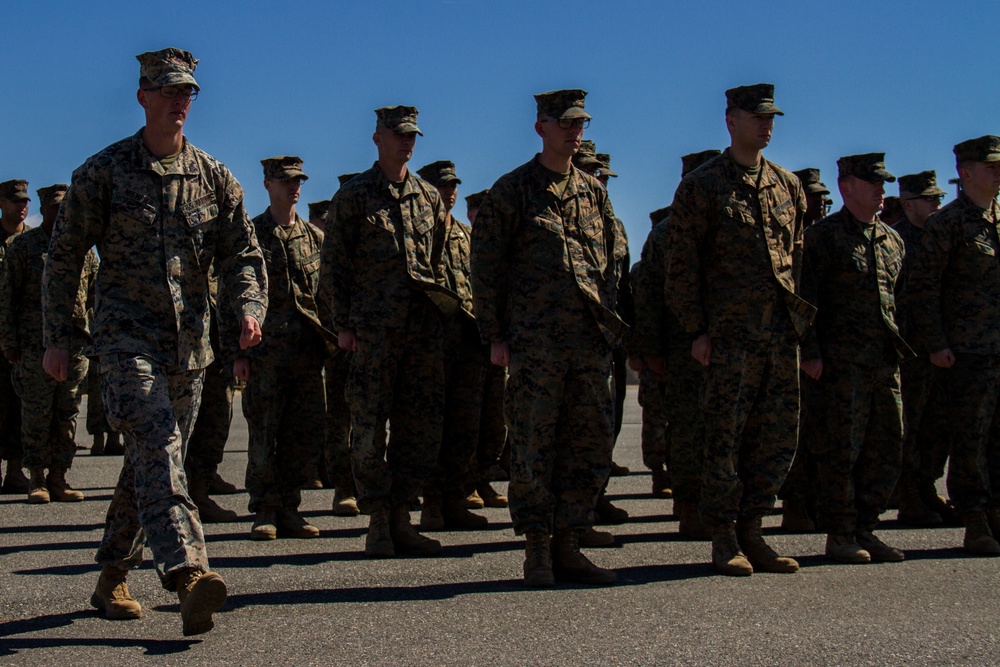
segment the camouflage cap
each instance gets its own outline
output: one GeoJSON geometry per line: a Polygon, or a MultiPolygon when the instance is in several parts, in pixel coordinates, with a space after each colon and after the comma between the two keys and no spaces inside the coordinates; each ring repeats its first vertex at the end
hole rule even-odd
{"type": "Polygon", "coordinates": [[[437,187],[450,182],[461,184],[461,180],[457,177],[456,168],[453,162],[445,160],[440,160],[426,165],[417,170],[417,174],[426,181],[437,187]]]}
{"type": "Polygon", "coordinates": [[[163,50],[143,53],[136,56],[140,64],[140,77],[146,78],[156,86],[172,86],[189,84],[200,91],[200,87],[192,75],[195,70],[199,61],[187,51],[170,47],[163,50]]]}
{"type": "Polygon", "coordinates": [[[489,190],[484,190],[469,195],[465,197],[467,208],[472,209],[478,209],[482,203],[489,190]]]}
{"type": "Polygon", "coordinates": [[[321,201],[312,202],[308,204],[308,214],[310,220],[317,219],[326,220],[330,204],[330,200],[323,200],[321,201]]]}
{"type": "Polygon", "coordinates": [[[596,146],[592,140],[582,140],[579,148],[577,152],[573,157],[573,165],[581,169],[598,168],[602,166],[596,155],[596,146]]]}
{"type": "Polygon", "coordinates": [[[21,179],[14,179],[0,183],[0,199],[17,200],[25,200],[30,201],[31,199],[28,193],[28,182],[21,179]]]}
{"type": "Polygon", "coordinates": [[[611,159],[609,154],[605,153],[597,153],[596,158],[600,165],[600,176],[618,177],[618,174],[609,168],[611,159]]]}
{"type": "Polygon", "coordinates": [[[277,156],[269,158],[262,159],[261,163],[263,167],[264,177],[267,180],[290,180],[295,179],[308,180],[308,176],[302,171],[303,160],[296,156],[277,156]]]}
{"type": "Polygon", "coordinates": [[[682,178],[699,167],[706,162],[714,157],[721,155],[722,151],[715,149],[711,149],[703,151],[689,154],[682,156],[682,178]]]}
{"type": "Polygon", "coordinates": [[[68,184],[56,184],[47,187],[41,188],[36,191],[38,195],[40,205],[54,205],[62,202],[68,190],[68,184]]]}
{"type": "Polygon", "coordinates": [[[375,110],[377,117],[377,127],[384,127],[398,134],[416,133],[423,136],[423,134],[417,125],[418,110],[414,107],[408,106],[394,106],[390,107],[381,107],[375,110]]]}
{"type": "Polygon", "coordinates": [[[870,183],[885,182],[895,182],[896,178],[886,170],[884,162],[885,153],[869,153],[840,157],[837,162],[839,173],[839,178],[854,176],[870,183]]]}
{"type": "Polygon", "coordinates": [[[672,207],[668,205],[668,206],[652,211],[649,215],[650,220],[653,227],[669,217],[672,207]]]}
{"type": "Polygon", "coordinates": [[[762,83],[752,85],[736,87],[726,91],[727,109],[738,108],[751,113],[785,115],[774,103],[774,84],[762,83]]]}
{"type": "Polygon", "coordinates": [[[338,182],[341,187],[361,173],[357,172],[355,173],[351,173],[341,174],[338,178],[338,182]]]}
{"type": "Polygon", "coordinates": [[[933,169],[912,174],[900,176],[898,180],[899,188],[899,196],[901,200],[906,200],[924,197],[935,196],[942,196],[948,194],[937,186],[936,179],[936,173],[933,169]]]}
{"type": "Polygon", "coordinates": [[[985,135],[985,136],[964,141],[954,146],[953,150],[956,157],[957,162],[969,161],[984,162],[995,162],[1000,161],[1000,137],[992,135],[985,135]]]}
{"type": "Polygon", "coordinates": [[[834,203],[834,201],[832,198],[824,196],[822,200],[824,206],[828,207],[832,207],[834,203]]]}
{"type": "Polygon", "coordinates": [[[829,195],[830,191],[820,179],[820,170],[816,168],[806,168],[793,172],[799,179],[803,186],[805,193],[812,194],[829,195]]]}
{"type": "Polygon", "coordinates": [[[537,105],[537,112],[558,119],[565,119],[581,118],[590,119],[591,117],[584,109],[587,92],[579,89],[569,89],[544,92],[534,95],[537,105]]]}

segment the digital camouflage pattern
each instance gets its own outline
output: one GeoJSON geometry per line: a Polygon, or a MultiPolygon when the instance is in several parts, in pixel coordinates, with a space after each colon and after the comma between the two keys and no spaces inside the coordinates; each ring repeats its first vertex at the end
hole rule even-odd
{"type": "Polygon", "coordinates": [[[112,429],[108,423],[103,401],[103,392],[99,357],[89,358],[89,365],[87,379],[87,404],[86,427],[88,434],[93,435],[100,433],[111,433],[112,429]]]}
{"type": "Polygon", "coordinates": [[[798,177],[802,183],[804,190],[807,194],[812,194],[829,195],[830,191],[820,179],[820,170],[816,168],[807,168],[793,172],[798,177]]]}
{"type": "Polygon", "coordinates": [[[506,368],[492,365],[487,357],[484,370],[484,383],[482,391],[481,414],[476,451],[476,484],[486,484],[493,480],[489,470],[499,462],[506,443],[507,431],[504,413],[504,397],[507,375],[506,368]]]}
{"type": "Polygon", "coordinates": [[[351,434],[351,413],[345,397],[345,389],[350,366],[351,354],[345,351],[341,351],[325,361],[324,376],[326,395],[326,415],[323,463],[326,467],[327,477],[334,485],[335,489],[348,490],[351,496],[356,496],[356,492],[352,469],[350,440],[351,434]]]}
{"type": "Polygon", "coordinates": [[[14,179],[0,183],[0,199],[17,200],[31,200],[28,190],[28,181],[21,179],[14,179]]]}
{"type": "Polygon", "coordinates": [[[545,92],[533,95],[536,101],[537,112],[557,119],[584,118],[592,118],[584,109],[587,92],[579,89],[568,89],[545,92]]]}
{"type": "Polygon", "coordinates": [[[299,179],[302,181],[308,180],[309,176],[302,171],[303,161],[299,156],[278,156],[261,160],[265,180],[286,180],[299,179]]]}
{"type": "MultiPolygon", "coordinates": [[[[5,356],[0,355],[0,455],[4,461],[18,460],[24,455],[21,440],[21,411],[20,400],[17,396],[12,383],[12,366],[5,356]]],[[[25,224],[22,231],[11,234],[0,226],[0,270],[2,270],[4,256],[8,244],[13,238],[30,228],[25,224]]],[[[7,315],[0,311],[0,317],[7,319],[7,315]]]]}
{"type": "Polygon", "coordinates": [[[845,178],[849,176],[854,176],[868,182],[895,182],[896,178],[885,168],[884,153],[867,153],[840,157],[837,162],[839,178],[845,178]]]}
{"type": "Polygon", "coordinates": [[[727,108],[738,108],[754,114],[768,114],[785,115],[774,103],[774,84],[762,83],[734,88],[726,90],[727,108]]]}
{"type": "Polygon", "coordinates": [[[954,146],[953,151],[956,157],[957,162],[967,161],[990,162],[1000,161],[1000,137],[993,135],[986,135],[981,137],[964,141],[954,146]]]}
{"type": "Polygon", "coordinates": [[[140,77],[146,78],[155,86],[175,86],[189,84],[199,89],[199,87],[193,75],[199,61],[190,52],[171,47],[162,50],[140,54],[135,57],[140,62],[140,77]]]}
{"type": "Polygon", "coordinates": [[[453,182],[461,185],[461,180],[457,177],[455,164],[451,161],[445,160],[440,160],[424,166],[417,170],[417,174],[422,178],[436,187],[453,182]]]}
{"type": "Polygon", "coordinates": [[[377,127],[384,127],[393,131],[398,134],[410,133],[414,132],[423,136],[423,134],[417,125],[417,118],[419,111],[415,108],[410,106],[398,105],[399,106],[382,107],[375,110],[377,117],[377,127]]]}
{"type": "Polygon", "coordinates": [[[913,174],[900,176],[898,180],[899,188],[899,199],[904,200],[921,197],[936,196],[943,196],[948,194],[938,186],[936,180],[936,172],[933,170],[928,170],[913,174]]]}

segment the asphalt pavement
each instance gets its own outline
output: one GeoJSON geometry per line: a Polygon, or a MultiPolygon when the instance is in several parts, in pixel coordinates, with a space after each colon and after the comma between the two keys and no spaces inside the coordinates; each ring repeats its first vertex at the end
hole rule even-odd
{"type": "MultiPolygon", "coordinates": [[[[803,568],[795,575],[757,574],[748,578],[717,577],[709,564],[710,544],[679,539],[671,501],[650,498],[650,476],[640,463],[640,412],[630,387],[624,428],[614,458],[632,469],[630,476],[612,479],[608,496],[632,515],[628,524],[606,528],[616,535],[617,548],[587,550],[592,561],[617,570],[620,583],[611,587],[562,586],[549,590],[527,590],[520,585],[524,542],[513,534],[506,509],[487,509],[488,530],[434,534],[444,545],[443,557],[370,561],[362,556],[366,518],[336,518],[330,512],[333,490],[305,491],[302,513],[322,531],[320,539],[250,542],[246,494],[216,497],[221,504],[242,514],[240,523],[206,526],[211,566],[225,577],[231,593],[210,634],[183,638],[176,597],[162,589],[149,561],[129,578],[130,589],[145,609],[141,620],[111,622],[100,617],[88,604],[100,568],[92,560],[121,462],[114,457],[93,457],[81,450],[68,480],[88,496],[84,503],[29,506],[22,497],[0,496],[0,665],[400,665],[996,665],[1000,654],[1000,559],[968,558],[961,550],[962,529],[913,530],[897,525],[893,510],[884,515],[880,535],[906,552],[906,563],[857,566],[835,564],[823,556],[823,535],[787,535],[778,530],[779,515],[765,519],[765,536],[779,552],[798,558],[803,568]]],[[[241,487],[246,460],[246,426],[238,407],[222,474],[241,487]]]]}

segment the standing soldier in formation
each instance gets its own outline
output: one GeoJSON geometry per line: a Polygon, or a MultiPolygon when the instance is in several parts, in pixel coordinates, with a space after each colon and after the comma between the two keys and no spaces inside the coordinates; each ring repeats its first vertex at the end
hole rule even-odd
{"type": "Polygon", "coordinates": [[[308,213],[309,217],[308,222],[316,227],[321,231],[325,231],[325,225],[329,208],[330,200],[323,200],[315,202],[308,203],[308,213]]]}
{"type": "Polygon", "coordinates": [[[171,48],[140,55],[139,104],[144,108],[146,124],[140,131],[92,156],[75,173],[55,224],[43,286],[45,369],[59,381],[67,380],[74,336],[73,309],[86,256],[95,243],[102,263],[97,278],[98,295],[90,353],[100,356],[108,422],[125,436],[126,454],[96,558],[103,568],[90,602],[109,618],[138,618],[142,607],[128,592],[126,573],[141,564],[143,544],[148,542],[164,588],[178,593],[184,635],[204,633],[213,628],[212,614],[226,601],[226,584],[218,574],[210,572],[202,525],[188,493],[183,467],[184,450],[199,407],[204,370],[210,364],[208,271],[214,259],[230,299],[228,316],[240,320],[242,348],[258,344],[266,308],[265,267],[243,204],[243,190],[226,167],[185,140],[182,129],[199,88],[193,76],[197,61],[188,51],[171,48]]]}
{"type": "Polygon", "coordinates": [[[332,198],[322,259],[322,292],[331,302],[333,326],[339,333],[339,347],[353,353],[346,391],[352,418],[351,450],[360,511],[370,515],[364,553],[369,557],[386,558],[401,553],[433,556],[442,552],[440,542],[421,535],[410,522],[410,502],[420,494],[437,456],[441,440],[444,391],[441,311],[436,303],[454,302],[454,296],[444,285],[443,259],[448,217],[437,190],[410,172],[407,167],[419,132],[416,109],[407,105],[377,108],[377,124],[373,139],[378,151],[377,163],[342,186],[332,198]],[[391,426],[391,439],[385,443],[385,422],[391,426]]]}
{"type": "Polygon", "coordinates": [[[799,403],[798,390],[797,346],[815,310],[796,295],[806,203],[800,182],[793,174],[762,158],[761,151],[769,144],[776,114],[783,114],[773,100],[773,85],[759,84],[728,89],[725,118],[732,141],[730,148],[684,178],[676,191],[669,223],[666,256],[667,301],[692,344],[691,353],[706,369],[702,401],[705,430],[705,468],[701,499],[701,518],[712,530],[712,560],[717,571],[729,575],[750,575],[755,570],[791,573],[799,569],[796,560],[779,556],[765,543],[761,531],[762,516],[770,512],[795,450],[799,403]]]}
{"type": "Polygon", "coordinates": [[[1000,210],[995,198],[1000,190],[1000,137],[988,135],[957,144],[954,149],[961,188],[958,198],[929,216],[924,228],[918,262],[911,279],[911,293],[908,298],[920,347],[929,351],[930,362],[938,368],[945,429],[952,439],[947,481],[949,494],[965,525],[964,548],[975,555],[1000,556],[1000,493],[991,488],[991,478],[1000,480],[1000,451],[1000,317],[1000,240],[997,235],[1000,210]]]}
{"type": "Polygon", "coordinates": [[[899,236],[876,216],[882,205],[885,182],[895,182],[896,178],[885,169],[883,152],[841,157],[838,161],[838,185],[845,207],[807,229],[801,294],[818,308],[815,322],[802,346],[801,369],[816,382],[814,400],[808,407],[819,428],[811,434],[811,455],[815,458],[819,528],[827,533],[826,555],[842,563],[897,562],[904,560],[903,551],[885,544],[873,532],[899,477],[902,446],[902,412],[899,378],[899,359],[912,355],[896,324],[896,300],[903,287],[903,243],[899,236]]]}
{"type": "Polygon", "coordinates": [[[80,403],[79,387],[86,377],[88,364],[83,352],[90,339],[88,317],[93,304],[97,259],[92,251],[87,254],[73,308],[73,329],[70,344],[70,362],[66,381],[58,382],[47,374],[42,365],[44,350],[42,343],[42,277],[53,225],[68,186],[60,184],[37,190],[43,224],[15,237],[8,243],[0,282],[0,345],[8,362],[13,364],[13,382],[20,400],[24,464],[30,471],[28,503],[68,502],[83,501],[83,494],[71,488],[64,477],[72,465],[76,450],[75,435],[80,403]]]}
{"type": "MultiPolygon", "coordinates": [[[[21,405],[11,381],[12,364],[0,354],[0,455],[7,464],[6,475],[0,488],[0,494],[22,494],[28,491],[29,485],[23,471],[23,452],[21,438],[21,405]]],[[[0,183],[0,268],[2,268],[4,252],[10,240],[28,229],[25,220],[28,214],[30,198],[27,181],[16,179],[0,183]]],[[[9,318],[10,314],[0,312],[0,317],[9,318]]]]}
{"type": "Polygon", "coordinates": [[[491,345],[491,363],[509,367],[505,406],[512,455],[509,499],[515,534],[526,536],[525,585],[536,587],[554,585],[556,580],[595,584],[615,583],[616,573],[593,565],[579,550],[579,536],[592,526],[594,505],[610,470],[614,433],[614,401],[612,391],[611,350],[626,328],[615,311],[618,280],[628,244],[603,186],[571,164],[591,116],[584,110],[585,90],[561,90],[536,95],[537,111],[535,131],[542,139],[542,152],[529,162],[499,179],[488,192],[473,228],[472,259],[473,298],[482,336],[491,345]]]}
{"type": "MultiPolygon", "coordinates": [[[[316,538],[320,532],[298,513],[303,485],[314,471],[324,445],[325,417],[323,362],[326,356],[325,335],[316,301],[323,233],[300,218],[295,209],[306,174],[302,170],[302,160],[294,156],[281,156],[261,160],[270,207],[252,220],[265,260],[268,277],[268,320],[262,331],[264,339],[261,344],[236,356],[233,374],[247,382],[243,395],[243,412],[247,419],[249,436],[246,478],[250,512],[256,515],[251,530],[251,539],[272,540],[277,537],[316,538]]],[[[237,336],[228,335],[227,343],[237,336]]]]}

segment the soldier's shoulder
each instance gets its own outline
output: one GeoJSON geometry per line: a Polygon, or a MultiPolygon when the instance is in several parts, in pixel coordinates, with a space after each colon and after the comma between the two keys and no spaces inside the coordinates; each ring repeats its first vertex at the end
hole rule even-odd
{"type": "Polygon", "coordinates": [[[210,173],[214,175],[217,180],[224,183],[235,182],[236,179],[226,165],[220,160],[194,145],[189,142],[187,145],[190,149],[190,159],[194,160],[197,164],[198,169],[203,173],[210,173]]]}
{"type": "Polygon", "coordinates": [[[375,188],[379,181],[380,175],[377,170],[377,164],[371,168],[360,173],[339,187],[334,196],[335,200],[353,199],[366,196],[364,195],[375,188]]]}
{"type": "Polygon", "coordinates": [[[109,145],[100,151],[87,158],[73,173],[73,181],[77,180],[79,176],[94,174],[112,168],[116,165],[125,162],[130,161],[136,136],[134,135],[122,139],[109,145]]]}
{"type": "Polygon", "coordinates": [[[901,251],[904,246],[904,241],[902,235],[893,227],[879,220],[877,224],[880,231],[886,235],[887,239],[901,251]]]}
{"type": "Polygon", "coordinates": [[[807,239],[817,240],[823,238],[827,238],[842,231],[843,227],[842,221],[843,215],[842,211],[836,211],[809,226],[804,232],[804,237],[807,239]]]}

